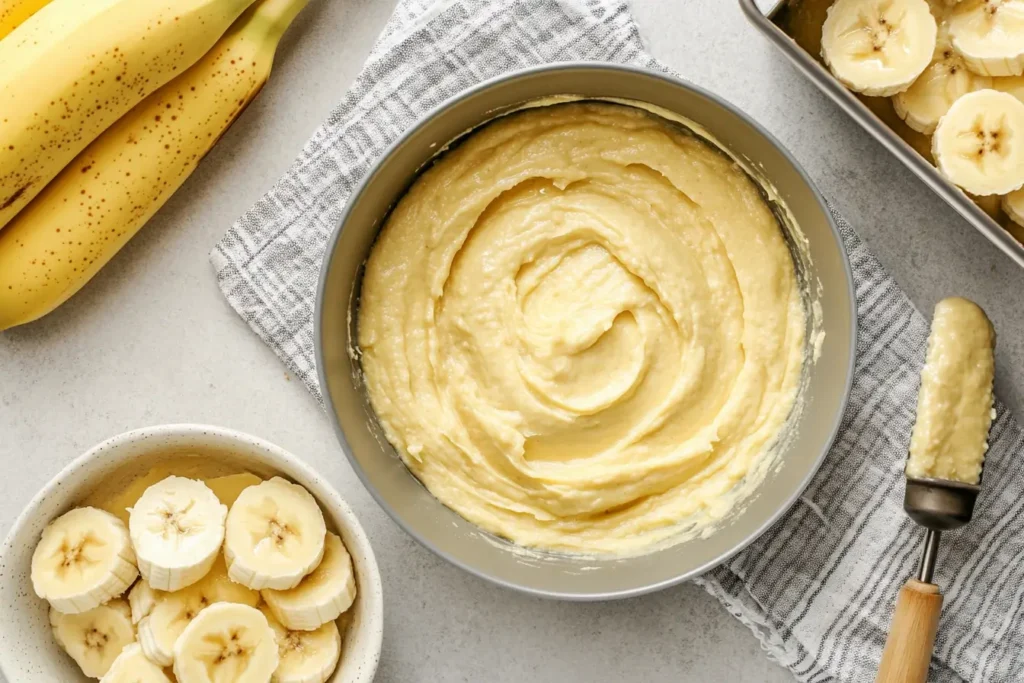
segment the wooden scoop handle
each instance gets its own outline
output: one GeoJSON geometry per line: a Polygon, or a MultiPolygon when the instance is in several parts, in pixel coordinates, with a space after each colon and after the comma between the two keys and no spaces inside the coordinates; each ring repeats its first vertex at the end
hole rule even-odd
{"type": "Polygon", "coordinates": [[[900,589],[891,626],[875,683],[926,683],[943,600],[939,586],[912,578],[900,589]]]}

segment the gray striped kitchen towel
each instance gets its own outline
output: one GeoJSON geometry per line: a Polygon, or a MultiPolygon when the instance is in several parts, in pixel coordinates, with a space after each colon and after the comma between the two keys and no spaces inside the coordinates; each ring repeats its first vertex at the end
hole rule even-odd
{"type": "MultiPolygon", "coordinates": [[[[312,318],[317,277],[327,237],[337,224],[347,197],[380,153],[423,113],[473,84],[514,69],[549,62],[575,60],[626,62],[668,71],[645,53],[627,4],[619,0],[402,0],[353,86],[278,184],[235,224],[210,255],[227,301],[319,398],[315,375],[312,318]]],[[[902,514],[902,466],[908,444],[927,332],[927,323],[841,217],[837,217],[855,273],[860,332],[855,383],[837,442],[799,504],[748,549],[696,581],[755,633],[770,656],[791,670],[799,681],[873,681],[897,589],[914,571],[922,536],[902,514]]],[[[1005,484],[983,492],[969,533],[949,534],[943,543],[938,579],[947,593],[933,666],[932,681],[1024,682],[1024,534],[1016,532],[1024,520],[1024,439],[1014,419],[999,405],[985,477],[1005,484]]]]}

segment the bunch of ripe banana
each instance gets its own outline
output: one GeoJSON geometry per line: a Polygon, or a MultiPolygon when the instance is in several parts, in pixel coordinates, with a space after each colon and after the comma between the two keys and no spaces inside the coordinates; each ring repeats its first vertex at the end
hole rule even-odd
{"type": "Polygon", "coordinates": [[[896,113],[913,129],[932,137],[931,150],[936,166],[948,179],[977,198],[1001,198],[1003,209],[1016,224],[1024,225],[1024,97],[1024,0],[837,0],[830,8],[822,33],[822,56],[836,77],[850,89],[869,96],[891,97],[896,113]]]}
{"type": "Polygon", "coordinates": [[[133,236],[184,181],[267,81],[280,36],[308,0],[0,0],[0,187],[0,330],[34,320],[53,310],[80,289],[133,236]]]}

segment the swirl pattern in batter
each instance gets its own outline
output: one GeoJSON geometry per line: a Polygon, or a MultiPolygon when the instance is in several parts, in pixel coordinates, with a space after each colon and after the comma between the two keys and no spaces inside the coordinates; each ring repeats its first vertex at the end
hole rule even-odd
{"type": "Polygon", "coordinates": [[[393,210],[367,262],[358,311],[358,343],[369,399],[385,432],[410,469],[439,500],[481,528],[525,546],[591,554],[635,553],[692,536],[725,516],[753,488],[794,405],[803,362],[805,318],[792,258],[778,223],[755,184],[734,161],[706,141],[645,110],[613,103],[577,102],[526,109],[491,122],[442,155],[410,188],[393,210]]]}

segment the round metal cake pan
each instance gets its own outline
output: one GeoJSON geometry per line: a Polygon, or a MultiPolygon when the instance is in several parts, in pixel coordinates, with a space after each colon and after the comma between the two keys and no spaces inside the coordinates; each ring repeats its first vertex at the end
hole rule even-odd
{"type": "Polygon", "coordinates": [[[425,116],[386,151],[350,198],[342,219],[326,247],[317,296],[315,340],[319,382],[344,452],[361,480],[386,512],[420,543],[452,563],[489,581],[535,595],[569,600],[601,600],[638,595],[674,585],[722,563],[761,535],[792,506],[818,469],[836,435],[851,387],[856,344],[856,310],[850,265],[836,227],[817,189],[792,157],[764,129],[728,103],[707,92],[669,76],[631,67],[594,63],[571,63],[532,68],[487,81],[459,95],[425,116]],[[363,264],[389,211],[420,172],[445,145],[475,127],[534,100],[564,95],[632,100],[658,107],[695,122],[765,182],[781,216],[787,213],[805,239],[792,239],[799,277],[807,284],[806,307],[820,311],[820,330],[825,333],[816,362],[806,361],[799,402],[776,465],[751,497],[721,523],[712,534],[641,555],[618,558],[600,558],[524,550],[477,528],[434,498],[409,471],[382,432],[367,399],[353,342],[358,318],[358,295],[363,264]]]}

